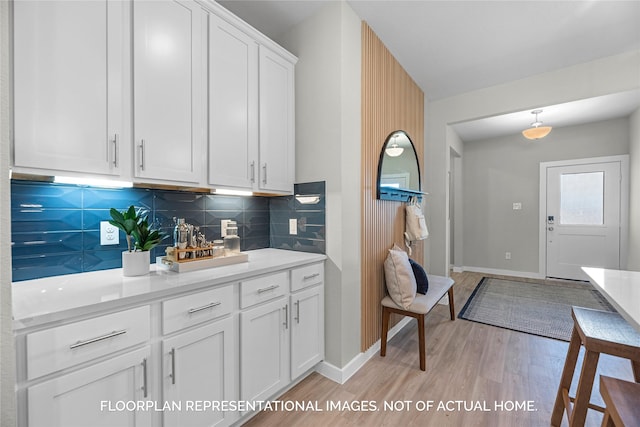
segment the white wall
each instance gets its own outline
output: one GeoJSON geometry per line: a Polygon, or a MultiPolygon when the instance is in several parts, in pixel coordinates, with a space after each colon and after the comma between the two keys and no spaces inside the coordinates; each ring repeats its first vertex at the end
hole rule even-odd
{"type": "Polygon", "coordinates": [[[361,21],[345,2],[330,2],[317,13],[276,40],[299,58],[296,68],[296,182],[326,181],[326,231],[327,252],[325,296],[325,323],[326,361],[341,369],[360,352],[361,307],[360,302],[360,170],[361,156],[360,152],[361,32],[361,21]]]}
{"type": "Polygon", "coordinates": [[[540,162],[629,154],[629,121],[627,117],[599,122],[554,129],[546,138],[532,143],[519,134],[465,143],[463,163],[464,173],[463,183],[464,239],[464,266],[488,269],[495,269],[538,274],[539,266],[539,168],[540,162]],[[522,210],[512,210],[513,201],[522,203],[522,210]],[[511,260],[505,260],[505,252],[512,252],[511,260]]]}
{"type": "Polygon", "coordinates": [[[15,397],[15,368],[12,326],[11,282],[11,259],[10,192],[9,169],[9,45],[9,3],[3,0],[0,4],[0,425],[8,427],[16,424],[15,397]]]}
{"type": "Polygon", "coordinates": [[[627,269],[631,270],[640,271],[640,108],[631,115],[629,122],[630,136],[630,213],[629,253],[628,254],[627,269]]]}
{"type": "Polygon", "coordinates": [[[458,122],[530,109],[640,88],[640,50],[626,53],[499,85],[440,100],[430,103],[427,128],[428,134],[425,148],[428,179],[425,190],[430,193],[428,207],[431,224],[428,261],[431,272],[435,274],[447,274],[449,262],[449,232],[447,228],[448,206],[447,171],[449,160],[451,143],[447,135],[448,125],[458,122]]]}

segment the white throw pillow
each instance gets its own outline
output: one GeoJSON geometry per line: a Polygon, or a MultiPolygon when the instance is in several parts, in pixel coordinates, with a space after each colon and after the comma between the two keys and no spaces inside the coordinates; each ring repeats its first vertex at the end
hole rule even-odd
{"type": "Polygon", "coordinates": [[[407,310],[413,302],[416,295],[417,286],[415,278],[407,253],[401,249],[396,245],[390,250],[384,264],[386,286],[390,296],[396,304],[407,310]]]}

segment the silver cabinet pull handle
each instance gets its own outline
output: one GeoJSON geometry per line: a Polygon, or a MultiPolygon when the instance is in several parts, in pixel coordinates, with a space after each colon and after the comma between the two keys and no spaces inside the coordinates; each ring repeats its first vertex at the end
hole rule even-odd
{"type": "Polygon", "coordinates": [[[119,136],[116,132],[116,134],[114,134],[113,145],[114,143],[114,154],[113,165],[116,169],[118,166],[118,159],[119,155],[118,150],[119,136]]]}
{"type": "Polygon", "coordinates": [[[144,395],[143,393],[144,398],[148,398],[147,376],[147,358],[144,358],[142,362],[143,372],[143,389],[144,395]]]}
{"type": "Polygon", "coordinates": [[[123,330],[116,331],[97,337],[86,340],[80,340],[75,343],[70,345],[68,348],[73,349],[90,344],[104,340],[121,335],[125,334],[127,332],[124,328],[123,330]]]}
{"type": "Polygon", "coordinates": [[[211,308],[221,305],[221,302],[213,302],[206,305],[200,307],[192,308],[188,310],[188,314],[192,314],[201,311],[211,308]]]}
{"type": "Polygon", "coordinates": [[[268,287],[259,289],[257,291],[259,294],[273,290],[278,288],[280,286],[278,285],[273,285],[268,287]]]}
{"type": "Polygon", "coordinates": [[[140,149],[141,154],[140,161],[140,167],[141,171],[144,171],[145,167],[145,140],[143,139],[141,140],[140,149]]]}
{"type": "Polygon", "coordinates": [[[301,323],[300,322],[300,300],[297,300],[295,304],[296,304],[296,314],[295,319],[297,324],[301,323]]]}
{"type": "Polygon", "coordinates": [[[255,161],[252,161],[250,165],[251,169],[251,182],[254,183],[255,181],[255,161]]]}
{"type": "Polygon", "coordinates": [[[264,163],[263,168],[263,184],[266,184],[267,182],[267,163],[264,163]]]}
{"type": "Polygon", "coordinates": [[[285,329],[288,329],[288,304],[286,304],[284,308],[285,312],[285,319],[284,323],[285,329]]]}
{"type": "Polygon", "coordinates": [[[303,280],[307,280],[312,279],[319,276],[320,274],[321,273],[316,273],[311,275],[305,276],[304,275],[303,280]]]}
{"type": "Polygon", "coordinates": [[[172,348],[170,352],[171,358],[171,372],[172,384],[175,384],[176,379],[175,360],[175,348],[172,348]]]}

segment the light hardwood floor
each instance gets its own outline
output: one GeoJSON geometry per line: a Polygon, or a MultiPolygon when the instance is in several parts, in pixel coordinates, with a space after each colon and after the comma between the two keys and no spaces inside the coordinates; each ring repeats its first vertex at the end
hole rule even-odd
{"type": "MultiPolygon", "coordinates": [[[[427,372],[419,371],[417,335],[417,326],[414,321],[389,341],[385,358],[376,355],[348,381],[342,386],[314,373],[281,397],[280,401],[316,402],[321,411],[283,411],[261,412],[247,422],[247,426],[465,426],[509,426],[526,427],[549,426],[550,417],[568,345],[566,342],[535,336],[459,319],[450,321],[448,306],[439,305],[426,317],[427,372]],[[326,410],[327,402],[345,402],[350,405],[361,401],[372,402],[377,407],[377,411],[339,410],[326,410]],[[506,402],[530,402],[532,411],[515,410],[509,411],[508,403],[501,412],[495,405],[506,402]],[[410,410],[384,410],[384,402],[401,405],[400,401],[411,401],[410,410]],[[418,401],[435,403],[433,409],[415,408],[418,401]],[[440,403],[447,404],[455,410],[437,409],[440,403]],[[461,410],[457,410],[458,401],[466,402],[468,411],[461,402],[461,410]]],[[[460,311],[483,275],[475,273],[454,273],[456,314],[460,311]]],[[[597,373],[633,381],[632,372],[628,361],[602,354],[597,373]]],[[[602,415],[590,409],[586,426],[600,426],[602,415]]],[[[591,401],[603,405],[596,380],[591,401]]],[[[572,393],[577,385],[576,372],[572,393]]]]}

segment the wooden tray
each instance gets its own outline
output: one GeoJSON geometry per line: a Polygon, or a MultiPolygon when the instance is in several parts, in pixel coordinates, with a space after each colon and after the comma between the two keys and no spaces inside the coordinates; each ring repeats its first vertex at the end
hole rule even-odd
{"type": "Polygon", "coordinates": [[[177,262],[168,260],[163,256],[156,258],[156,268],[163,270],[168,270],[178,272],[184,272],[216,267],[246,262],[248,262],[248,253],[240,253],[222,257],[197,259],[187,262],[177,262]]]}

